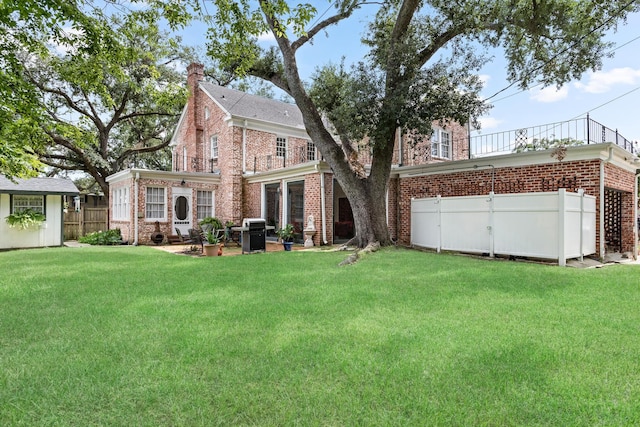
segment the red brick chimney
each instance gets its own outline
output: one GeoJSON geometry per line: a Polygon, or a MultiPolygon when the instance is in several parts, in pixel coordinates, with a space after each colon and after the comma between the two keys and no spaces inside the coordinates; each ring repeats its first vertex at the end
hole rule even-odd
{"type": "Polygon", "coordinates": [[[198,83],[204,79],[204,65],[196,63],[191,63],[187,68],[188,74],[187,79],[187,83],[190,93],[189,103],[190,107],[190,115],[194,125],[197,130],[201,130],[202,126],[203,112],[201,111],[203,107],[202,105],[200,92],[198,88],[198,83]]]}
{"type": "Polygon", "coordinates": [[[187,156],[189,157],[187,171],[197,171],[203,155],[204,139],[203,121],[204,117],[204,108],[201,91],[199,88],[199,82],[204,80],[204,65],[196,63],[191,63],[187,68],[188,73],[187,78],[187,85],[190,93],[188,101],[187,124],[188,129],[191,129],[186,133],[194,139],[185,142],[188,151],[187,156]]]}

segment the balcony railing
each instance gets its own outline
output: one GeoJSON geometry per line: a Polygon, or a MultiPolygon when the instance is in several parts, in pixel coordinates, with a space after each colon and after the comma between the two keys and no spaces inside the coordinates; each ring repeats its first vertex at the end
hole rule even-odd
{"type": "Polygon", "coordinates": [[[479,157],[489,155],[523,151],[540,150],[560,145],[564,146],[604,143],[613,143],[636,155],[637,151],[636,144],[623,136],[616,130],[611,129],[588,117],[573,120],[536,126],[503,132],[484,135],[477,135],[470,137],[470,152],[473,157],[479,157]]]}
{"type": "Polygon", "coordinates": [[[172,170],[175,171],[203,172],[204,173],[215,173],[219,172],[218,159],[209,159],[198,157],[193,157],[178,155],[174,155],[172,170]]]}
{"type": "Polygon", "coordinates": [[[291,167],[309,162],[315,161],[320,159],[319,154],[315,149],[310,151],[305,147],[295,147],[295,148],[287,150],[283,152],[270,154],[262,156],[254,156],[250,159],[248,161],[253,163],[247,165],[247,170],[251,170],[255,173],[259,172],[263,172],[291,167]]]}

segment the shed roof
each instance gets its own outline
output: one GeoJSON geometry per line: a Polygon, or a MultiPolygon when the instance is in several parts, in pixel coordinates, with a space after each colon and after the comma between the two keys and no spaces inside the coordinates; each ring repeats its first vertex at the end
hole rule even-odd
{"type": "Polygon", "coordinates": [[[250,94],[207,82],[199,82],[200,87],[214,99],[229,115],[236,117],[262,121],[304,129],[304,125],[302,115],[299,109],[296,105],[259,96],[250,94]]]}
{"type": "Polygon", "coordinates": [[[71,180],[63,178],[34,178],[22,179],[16,178],[14,183],[3,175],[0,175],[0,193],[19,194],[44,194],[76,195],[80,192],[71,180]]]}

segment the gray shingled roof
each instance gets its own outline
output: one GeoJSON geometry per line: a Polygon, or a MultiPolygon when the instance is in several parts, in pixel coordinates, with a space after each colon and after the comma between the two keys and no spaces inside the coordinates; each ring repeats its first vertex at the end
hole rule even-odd
{"type": "Polygon", "coordinates": [[[50,194],[73,195],[79,194],[79,190],[71,180],[62,178],[42,178],[16,179],[15,183],[4,176],[0,174],[0,193],[21,194],[50,194]]]}
{"type": "Polygon", "coordinates": [[[301,112],[295,104],[291,104],[250,94],[220,86],[207,82],[201,81],[199,86],[211,96],[233,117],[257,120],[304,129],[304,125],[301,112]]]}

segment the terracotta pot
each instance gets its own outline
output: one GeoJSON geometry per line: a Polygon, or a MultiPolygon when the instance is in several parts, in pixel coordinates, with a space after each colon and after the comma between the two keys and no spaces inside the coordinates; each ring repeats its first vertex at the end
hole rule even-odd
{"type": "Polygon", "coordinates": [[[204,255],[207,256],[218,256],[219,244],[211,244],[205,243],[203,247],[204,247],[204,255]]]}

